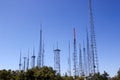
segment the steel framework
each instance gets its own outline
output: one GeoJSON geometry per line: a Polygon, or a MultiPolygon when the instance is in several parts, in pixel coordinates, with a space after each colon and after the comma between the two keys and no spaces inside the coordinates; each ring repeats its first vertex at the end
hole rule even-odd
{"type": "Polygon", "coordinates": [[[91,70],[92,68],[92,72],[90,73],[94,74],[98,72],[99,72],[98,63],[97,51],[96,44],[96,40],[94,27],[94,23],[92,9],[92,1],[91,0],[87,0],[89,1],[89,9],[90,23],[90,46],[91,54],[91,58],[92,60],[91,61],[92,65],[91,70]]]}
{"type": "Polygon", "coordinates": [[[60,74],[61,70],[60,72],[60,52],[61,50],[57,48],[57,49],[54,50],[54,70],[56,70],[56,73],[60,74]]]}

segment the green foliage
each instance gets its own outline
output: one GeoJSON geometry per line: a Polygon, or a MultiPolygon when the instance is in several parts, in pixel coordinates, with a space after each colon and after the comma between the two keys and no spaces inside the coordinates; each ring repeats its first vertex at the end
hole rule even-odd
{"type": "Polygon", "coordinates": [[[80,77],[76,80],[84,80],[84,77],[80,77]]]}
{"type": "Polygon", "coordinates": [[[117,80],[120,80],[120,68],[117,73],[117,80]]]}
{"type": "Polygon", "coordinates": [[[109,76],[107,72],[105,70],[103,74],[100,74],[99,72],[90,77],[87,78],[87,80],[109,80],[108,77],[109,76]]]}
{"type": "MultiPolygon", "coordinates": [[[[17,71],[7,70],[3,69],[5,70],[0,70],[0,80],[75,80],[72,76],[68,76],[66,72],[65,75],[66,76],[61,76],[61,75],[56,73],[56,71],[54,71],[52,67],[48,67],[44,66],[45,67],[39,68],[38,67],[27,70],[26,72],[22,71],[17,71]]],[[[111,78],[112,79],[108,79],[109,75],[105,70],[103,74],[97,73],[92,76],[89,76],[85,78],[87,79],[84,79],[84,77],[76,77],[76,80],[116,80],[120,80],[120,69],[119,69],[116,76],[111,78]]]]}
{"type": "Polygon", "coordinates": [[[66,75],[62,77],[62,80],[74,80],[72,76],[66,76],[66,75]]]}
{"type": "Polygon", "coordinates": [[[25,72],[23,71],[18,71],[4,70],[0,70],[0,80],[62,80],[62,79],[61,75],[57,74],[56,73],[53,69],[54,68],[43,66],[45,67],[40,68],[36,68],[38,67],[30,69],[25,72]]]}
{"type": "Polygon", "coordinates": [[[26,78],[24,79],[29,80],[34,80],[35,78],[34,74],[35,72],[31,69],[27,71],[25,75],[26,78]]]}
{"type": "Polygon", "coordinates": [[[11,74],[10,75],[11,71],[11,70],[6,71],[8,70],[3,70],[1,71],[0,72],[0,80],[10,80],[11,74]]]}
{"type": "Polygon", "coordinates": [[[54,79],[55,76],[56,78],[55,71],[50,67],[45,67],[35,70],[35,73],[34,71],[36,79],[41,80],[50,80],[54,79]]]}

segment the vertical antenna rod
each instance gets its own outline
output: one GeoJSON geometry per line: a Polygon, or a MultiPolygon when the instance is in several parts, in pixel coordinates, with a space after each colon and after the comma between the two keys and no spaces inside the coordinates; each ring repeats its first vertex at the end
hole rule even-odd
{"type": "Polygon", "coordinates": [[[88,31],[86,27],[86,35],[87,35],[86,39],[87,45],[86,44],[87,48],[87,59],[88,65],[87,63],[88,67],[88,75],[92,74],[91,73],[91,58],[90,51],[89,40],[88,31]]]}
{"type": "Polygon", "coordinates": [[[76,34],[75,27],[73,31],[74,31],[74,41],[73,46],[74,46],[73,59],[73,66],[74,74],[75,80],[78,75],[77,70],[77,56],[76,43],[76,34]]]}
{"type": "Polygon", "coordinates": [[[23,70],[26,71],[26,57],[23,57],[24,61],[24,63],[23,70]]]}
{"type": "Polygon", "coordinates": [[[69,54],[68,61],[68,71],[70,77],[71,75],[71,61],[70,48],[70,41],[69,43],[69,47],[68,45],[69,50],[69,54]]]}
{"type": "Polygon", "coordinates": [[[42,66],[44,66],[44,54],[45,50],[44,49],[44,41],[43,43],[42,54],[42,66]]]}
{"type": "Polygon", "coordinates": [[[86,51],[84,41],[83,42],[83,52],[84,64],[84,76],[87,76],[87,63],[86,59],[87,59],[86,55],[86,51]]]}
{"type": "Polygon", "coordinates": [[[29,68],[29,51],[28,49],[28,53],[27,62],[27,71],[29,68]]]}
{"type": "Polygon", "coordinates": [[[21,71],[21,65],[22,67],[21,60],[21,52],[20,50],[20,55],[19,66],[19,71],[21,71]]]}
{"type": "Polygon", "coordinates": [[[39,51],[38,56],[37,65],[39,68],[42,67],[42,26],[41,24],[40,33],[40,40],[39,51]]]}
{"type": "Polygon", "coordinates": [[[98,59],[97,55],[96,42],[95,34],[94,25],[93,15],[92,10],[92,1],[91,0],[87,0],[89,1],[89,8],[90,22],[90,31],[91,37],[90,35],[91,39],[91,48],[92,62],[92,69],[93,67],[92,73],[94,74],[99,71],[98,68],[98,59]]]}
{"type": "Polygon", "coordinates": [[[32,58],[32,68],[36,67],[35,66],[35,50],[33,45],[33,54],[31,58],[32,58]]]}
{"type": "Polygon", "coordinates": [[[84,76],[83,67],[83,66],[82,63],[83,65],[82,60],[82,56],[81,45],[79,43],[79,66],[80,72],[80,76],[84,76]]]}

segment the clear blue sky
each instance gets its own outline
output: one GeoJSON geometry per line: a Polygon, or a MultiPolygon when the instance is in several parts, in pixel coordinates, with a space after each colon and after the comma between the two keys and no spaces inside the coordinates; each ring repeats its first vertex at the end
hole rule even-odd
{"type": "MultiPolygon", "coordinates": [[[[11,69],[15,70],[18,69],[19,55],[20,49],[22,52],[22,56],[27,56],[28,49],[28,47],[32,55],[32,49],[34,44],[35,48],[35,53],[37,56],[39,49],[38,51],[39,43],[39,32],[41,22],[43,25],[43,31],[45,46],[45,65],[52,66],[52,68],[54,64],[53,61],[53,46],[56,46],[57,41],[61,50],[61,67],[62,73],[66,72],[68,66],[67,62],[68,50],[68,46],[69,40],[71,43],[71,53],[73,53],[73,48],[72,50],[73,42],[73,27],[75,27],[77,32],[77,43],[82,42],[85,38],[86,34],[85,31],[86,27],[90,27],[89,26],[88,1],[86,0],[0,0],[0,69],[11,69]]],[[[100,71],[102,74],[104,70],[108,72],[111,76],[114,76],[118,70],[120,66],[119,59],[120,61],[120,37],[119,33],[120,29],[120,1],[118,0],[92,0],[93,2],[93,10],[95,26],[97,45],[98,51],[99,65],[100,71]]]]}

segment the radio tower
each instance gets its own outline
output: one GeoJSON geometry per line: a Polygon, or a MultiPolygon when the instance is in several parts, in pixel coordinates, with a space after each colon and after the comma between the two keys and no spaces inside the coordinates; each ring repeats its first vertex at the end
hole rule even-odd
{"type": "Polygon", "coordinates": [[[33,46],[33,54],[31,58],[32,58],[32,68],[36,67],[35,66],[35,51],[33,46]]]}
{"type": "Polygon", "coordinates": [[[21,52],[20,50],[20,55],[19,66],[19,71],[21,71],[21,65],[22,67],[21,60],[21,52]]]}
{"type": "Polygon", "coordinates": [[[94,74],[98,72],[99,71],[98,66],[98,59],[97,55],[96,42],[95,32],[94,27],[94,23],[92,9],[92,4],[91,0],[87,0],[89,1],[89,9],[90,23],[90,43],[91,41],[90,45],[91,49],[92,61],[92,73],[94,74]]]}
{"type": "Polygon", "coordinates": [[[45,52],[44,48],[44,44],[43,42],[42,54],[42,66],[44,66],[44,52],[45,52]]]}
{"type": "Polygon", "coordinates": [[[28,49],[28,53],[27,62],[27,71],[29,68],[29,51],[28,49]]]}
{"type": "Polygon", "coordinates": [[[57,46],[57,49],[54,50],[54,69],[55,69],[57,74],[60,74],[60,48],[59,50],[57,46]]]}
{"type": "Polygon", "coordinates": [[[83,53],[84,65],[84,76],[87,76],[87,60],[86,62],[87,58],[86,55],[86,51],[84,41],[83,42],[83,53]]]}
{"type": "Polygon", "coordinates": [[[70,77],[71,75],[71,61],[70,48],[70,42],[68,48],[69,48],[69,52],[68,63],[68,71],[70,77]]]}
{"type": "Polygon", "coordinates": [[[79,65],[80,73],[79,71],[80,75],[80,76],[84,76],[83,67],[82,63],[83,65],[82,60],[82,53],[80,43],[79,45],[79,65]]]}
{"type": "Polygon", "coordinates": [[[77,66],[77,56],[76,43],[76,34],[75,27],[73,31],[74,31],[74,44],[73,42],[74,47],[73,58],[73,65],[74,75],[75,80],[78,75],[77,66]]]}
{"type": "Polygon", "coordinates": [[[40,40],[39,51],[37,61],[37,67],[40,67],[38,68],[42,67],[42,26],[41,24],[40,35],[40,40]]]}
{"type": "Polygon", "coordinates": [[[26,57],[23,57],[24,61],[23,71],[26,71],[26,57]]]}
{"type": "Polygon", "coordinates": [[[87,59],[88,65],[87,63],[88,67],[88,77],[90,75],[91,71],[91,60],[90,49],[89,40],[88,31],[86,27],[86,35],[87,35],[86,39],[87,45],[86,44],[87,48],[87,59]]]}

